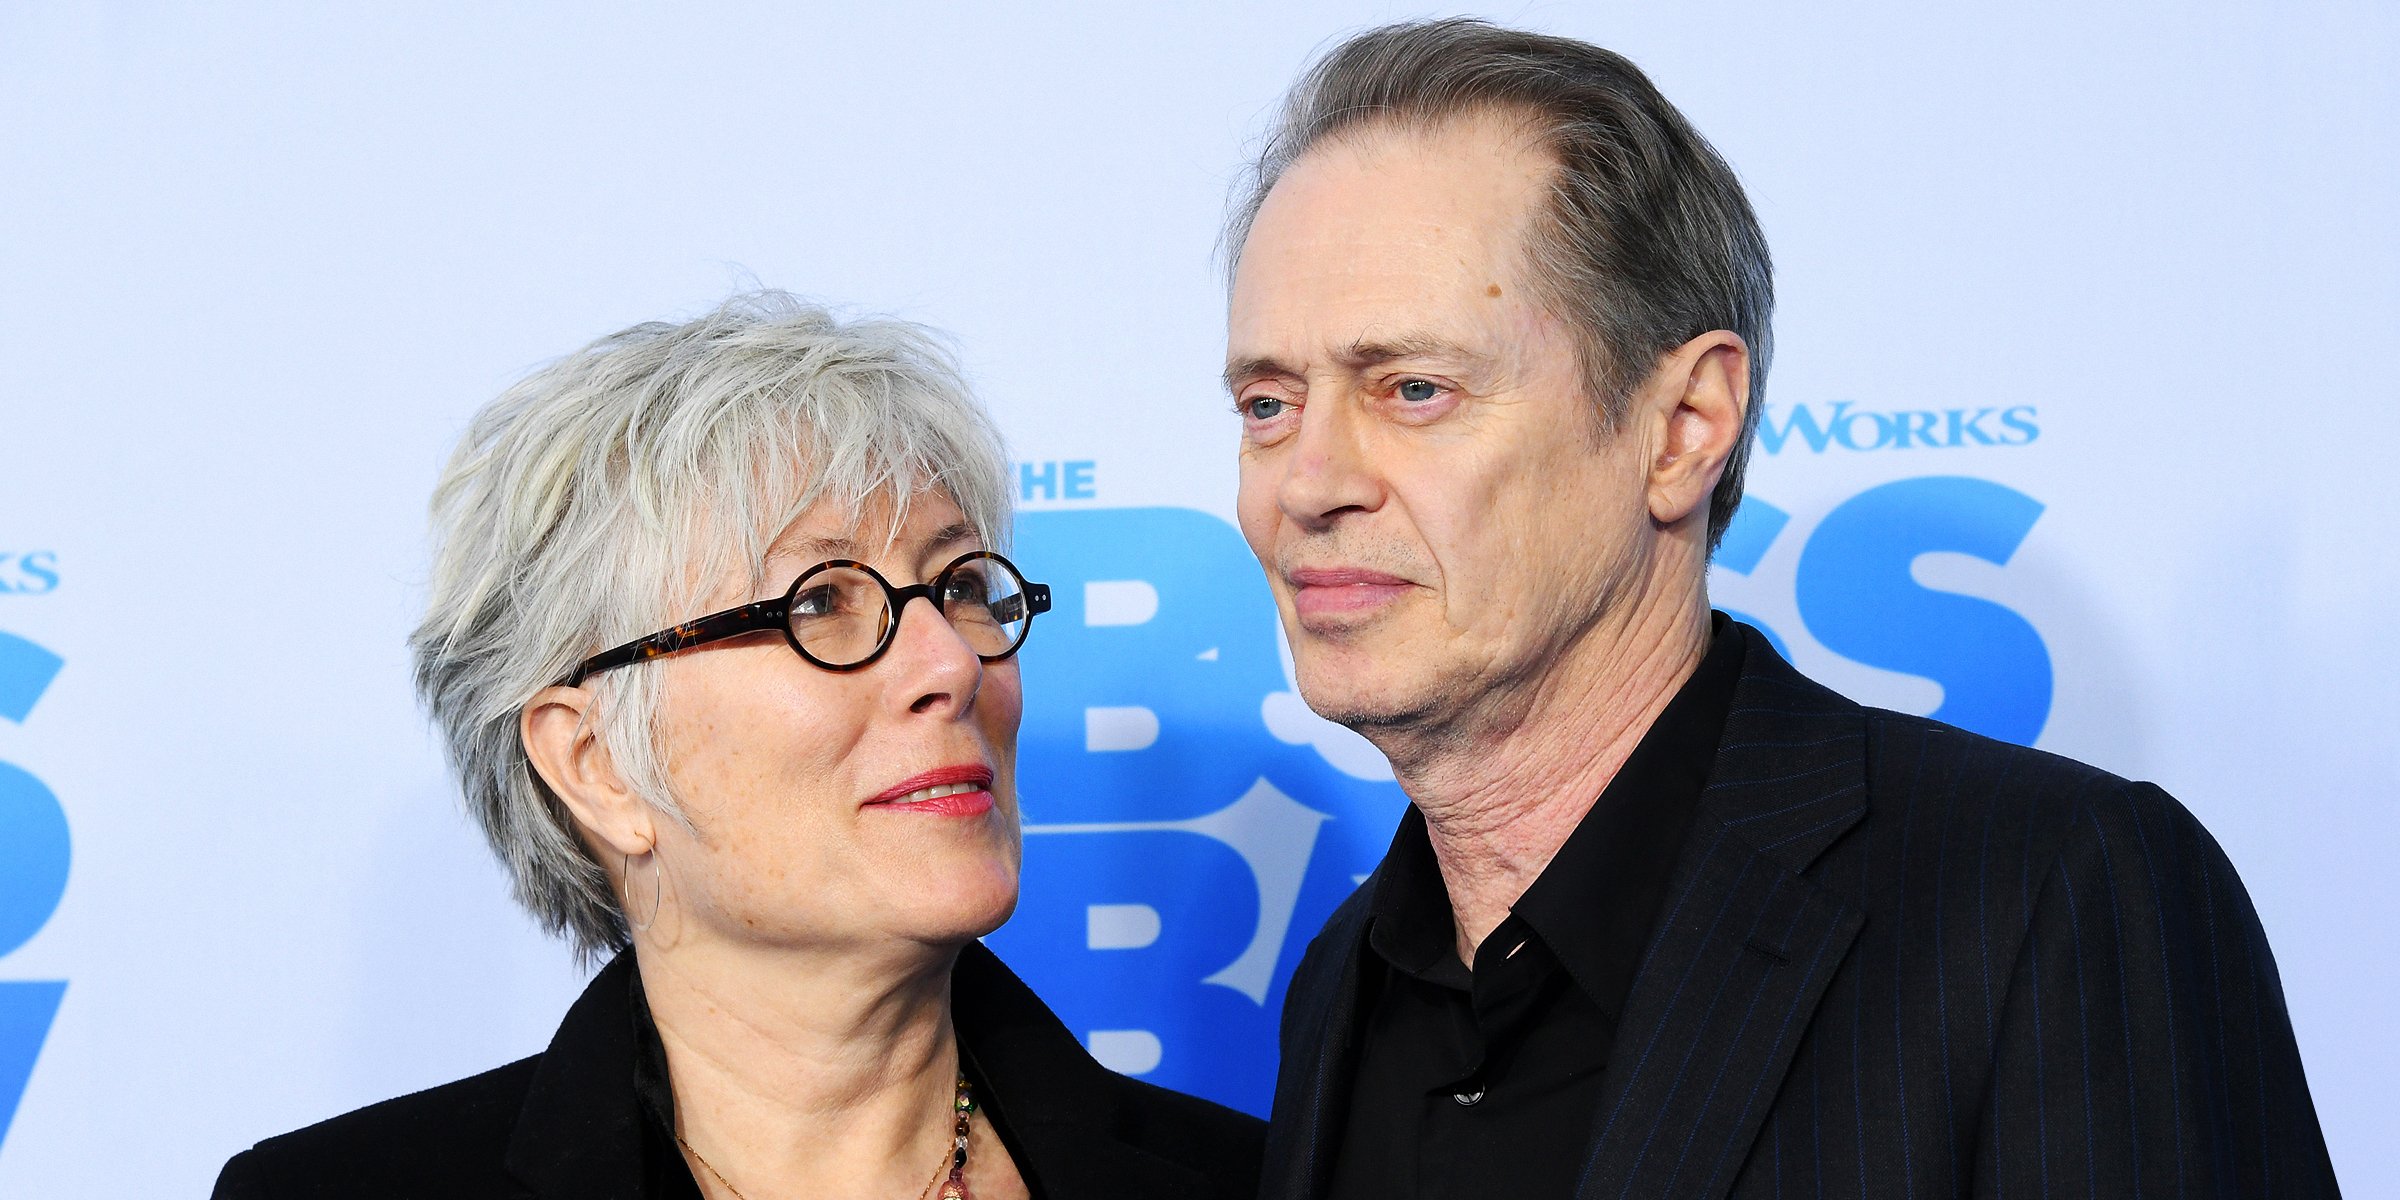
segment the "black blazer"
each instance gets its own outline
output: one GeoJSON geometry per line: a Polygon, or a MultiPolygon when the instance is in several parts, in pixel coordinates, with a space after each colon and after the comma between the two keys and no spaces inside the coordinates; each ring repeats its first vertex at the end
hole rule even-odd
{"type": "MultiPolygon", "coordinates": [[[[2232,867],[2201,825],[2160,789],[1915,717],[1863,708],[1798,675],[1755,630],[1736,625],[1746,660],[1707,788],[1623,1014],[1591,1126],[1577,1197],[2330,1196],[2337,1192],[2264,935],[2232,867]]],[[[1342,904],[1307,951],[1288,992],[1263,1194],[1271,1200],[1321,1197],[1343,1123],[1370,883],[1342,904]]]]}
{"type": "MultiPolygon", "coordinates": [[[[546,1200],[635,1200],[644,1194],[643,1125],[634,1085],[636,1048],[629,982],[633,956],[625,953],[598,973],[571,1009],[545,1052],[471,1078],[368,1107],[259,1144],[228,1161],[215,1188],[219,1200],[300,1198],[467,1200],[540,1197],[546,1200]]],[[[1264,1126],[1251,1116],[1115,1074],[1098,1065],[1031,990],[979,942],[963,949],[953,976],[954,1013],[961,1043],[1006,1125],[1012,1152],[1039,1200],[1233,1200],[1254,1195],[1264,1126]]]]}

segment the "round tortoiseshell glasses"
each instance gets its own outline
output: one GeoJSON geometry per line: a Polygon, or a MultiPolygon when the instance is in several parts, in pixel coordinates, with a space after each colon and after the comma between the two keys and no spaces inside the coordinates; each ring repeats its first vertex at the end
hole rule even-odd
{"type": "Polygon", "coordinates": [[[1009,560],[991,551],[972,551],[953,560],[928,583],[896,588],[865,563],[833,559],[804,570],[780,598],[760,601],[704,616],[610,649],[583,661],[563,682],[570,687],[599,672],[750,633],[778,629],[793,650],[815,666],[832,671],[851,671],[869,666],[891,646],[908,602],[927,598],[982,661],[997,662],[1014,655],[1029,634],[1031,618],[1052,606],[1049,586],[1028,582],[1009,560]]]}

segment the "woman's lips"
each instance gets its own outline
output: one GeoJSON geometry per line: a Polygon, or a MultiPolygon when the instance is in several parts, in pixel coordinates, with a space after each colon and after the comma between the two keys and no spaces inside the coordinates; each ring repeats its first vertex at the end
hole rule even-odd
{"type": "Polygon", "coordinates": [[[975,816],[991,810],[994,802],[990,789],[993,778],[993,770],[980,764],[969,764],[936,769],[913,776],[889,788],[868,802],[865,807],[938,816],[975,816]]]}
{"type": "Polygon", "coordinates": [[[1402,578],[1371,570],[1346,568],[1312,568],[1287,572],[1286,579],[1293,587],[1293,604],[1300,616],[1330,616],[1360,613],[1389,603],[1414,585],[1402,578]]]}

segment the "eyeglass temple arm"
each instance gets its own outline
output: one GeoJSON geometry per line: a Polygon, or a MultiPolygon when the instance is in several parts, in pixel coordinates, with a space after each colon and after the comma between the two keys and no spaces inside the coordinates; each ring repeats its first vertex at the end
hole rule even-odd
{"type": "Polygon", "coordinates": [[[583,661],[565,681],[565,686],[577,686],[593,674],[675,653],[682,650],[752,632],[776,628],[786,619],[786,602],[781,598],[748,604],[698,618],[611,649],[583,661]]]}
{"type": "Polygon", "coordinates": [[[995,616],[1004,621],[1016,620],[1051,611],[1051,591],[1048,585],[1025,581],[1023,592],[1015,598],[1023,607],[1023,613],[995,612],[995,616]]]}

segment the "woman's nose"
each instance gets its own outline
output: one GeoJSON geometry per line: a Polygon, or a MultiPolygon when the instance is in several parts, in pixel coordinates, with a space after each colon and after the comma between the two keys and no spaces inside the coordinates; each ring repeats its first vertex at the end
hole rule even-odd
{"type": "Polygon", "coordinates": [[[902,695],[910,712],[925,713],[947,709],[960,713],[971,707],[982,681],[984,663],[929,597],[911,597],[901,608],[889,657],[897,661],[890,664],[900,672],[902,695]]]}

